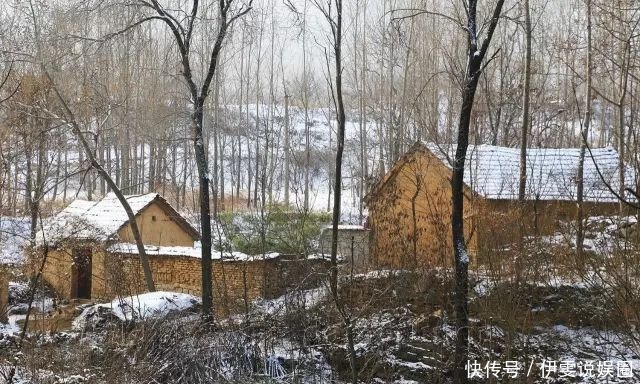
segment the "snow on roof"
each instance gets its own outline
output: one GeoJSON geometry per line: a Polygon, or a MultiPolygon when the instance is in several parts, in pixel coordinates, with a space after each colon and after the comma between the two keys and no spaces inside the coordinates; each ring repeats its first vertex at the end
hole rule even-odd
{"type": "MultiPolygon", "coordinates": [[[[163,246],[145,245],[145,253],[149,256],[179,256],[186,257],[201,258],[201,247],[169,246],[163,246]]],[[[281,253],[270,253],[254,255],[250,255],[240,252],[223,252],[212,250],[212,260],[237,261],[251,261],[275,259],[280,257],[281,253]]],[[[136,244],[130,243],[117,243],[110,246],[107,251],[111,253],[115,253],[137,255],[138,253],[136,244]]]]}
{"type": "MultiPolygon", "coordinates": [[[[52,218],[44,228],[44,234],[41,230],[38,237],[39,244],[44,241],[51,242],[69,238],[80,239],[106,240],[114,235],[122,226],[128,222],[128,216],[115,194],[109,193],[104,198],[97,202],[81,200],[76,200],[52,218]]],[[[158,197],[158,193],[148,193],[150,194],[125,196],[135,216],[158,197]]]]}
{"type": "MultiPolygon", "coordinates": [[[[318,253],[316,254],[310,254],[306,256],[307,261],[308,260],[321,260],[330,261],[331,259],[331,254],[329,253],[318,253]]],[[[338,262],[342,262],[346,260],[347,258],[341,254],[338,253],[336,256],[338,262]]]]}
{"type": "MultiPolygon", "coordinates": [[[[368,230],[361,225],[345,224],[339,224],[338,227],[339,230],[368,230]]],[[[334,228],[330,224],[322,227],[325,230],[334,228]]]]}
{"type": "MultiPolygon", "coordinates": [[[[464,182],[477,194],[488,199],[496,199],[513,200],[518,198],[520,149],[485,145],[469,145],[465,165],[464,182]]],[[[577,194],[577,170],[580,153],[580,148],[528,148],[527,153],[527,173],[526,200],[556,200],[575,201],[577,194]]],[[[608,188],[607,183],[616,193],[620,188],[618,173],[619,155],[613,148],[591,148],[591,154],[587,151],[584,163],[584,202],[619,202],[608,188]],[[596,164],[603,177],[599,175],[596,164]]],[[[456,147],[442,148],[431,142],[423,145],[450,168],[456,147]]],[[[635,176],[632,168],[625,166],[625,184],[635,188],[635,176]]]]}

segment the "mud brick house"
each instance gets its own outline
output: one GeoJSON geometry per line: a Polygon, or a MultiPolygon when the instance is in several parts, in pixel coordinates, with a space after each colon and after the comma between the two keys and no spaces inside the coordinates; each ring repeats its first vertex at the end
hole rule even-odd
{"type": "MultiPolygon", "coordinates": [[[[50,220],[38,237],[39,247],[31,253],[36,265],[45,257],[43,277],[63,298],[98,299],[110,299],[146,291],[138,255],[126,213],[115,196],[109,194],[98,202],[76,200],[50,220]]],[[[156,289],[201,295],[201,273],[199,239],[199,233],[158,194],[152,193],[126,197],[135,215],[150,262],[156,289]]],[[[286,256],[275,254],[250,256],[239,253],[224,253],[213,251],[213,265],[214,293],[216,302],[230,306],[262,297],[278,295],[285,288],[283,276],[298,268],[313,270],[314,265],[291,264],[286,256]]],[[[322,261],[308,260],[309,264],[322,264],[322,261]]]]}
{"type": "MultiPolygon", "coordinates": [[[[470,253],[481,262],[488,253],[516,240],[518,236],[550,233],[558,229],[559,222],[574,219],[576,212],[576,183],[579,149],[530,148],[527,153],[527,178],[525,202],[518,202],[519,169],[519,149],[485,145],[470,146],[465,164],[465,200],[464,223],[470,253]]],[[[435,144],[418,142],[410,148],[372,189],[364,199],[369,211],[369,224],[371,229],[370,258],[375,265],[401,267],[443,265],[451,265],[451,167],[455,146],[442,147],[435,144]]],[[[587,155],[584,165],[584,216],[615,214],[620,210],[619,201],[609,188],[619,192],[619,156],[613,148],[592,148],[592,156],[587,155]]],[[[635,188],[635,170],[625,166],[625,186],[635,188]]]]}

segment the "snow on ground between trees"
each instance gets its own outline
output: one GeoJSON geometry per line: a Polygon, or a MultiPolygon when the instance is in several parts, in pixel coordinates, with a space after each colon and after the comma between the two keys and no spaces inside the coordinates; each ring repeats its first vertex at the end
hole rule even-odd
{"type": "Polygon", "coordinates": [[[199,298],[189,294],[173,292],[159,291],[115,299],[109,303],[91,305],[85,308],[81,314],[73,321],[72,328],[75,330],[84,330],[96,328],[110,320],[130,321],[156,319],[164,317],[175,312],[180,312],[195,311],[201,302],[199,298]]]}
{"type": "Polygon", "coordinates": [[[24,261],[23,250],[23,246],[28,242],[30,222],[27,218],[0,217],[0,265],[5,264],[20,264],[24,261]]]}

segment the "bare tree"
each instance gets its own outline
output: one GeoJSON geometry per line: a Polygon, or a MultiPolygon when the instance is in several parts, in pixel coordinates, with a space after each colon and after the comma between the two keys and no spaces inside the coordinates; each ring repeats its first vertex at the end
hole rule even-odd
{"type": "MultiPolygon", "coordinates": [[[[85,136],[85,132],[59,88],[47,66],[43,53],[40,29],[40,25],[36,8],[32,0],[28,4],[28,13],[32,23],[36,52],[33,59],[47,80],[62,110],[62,116],[58,116],[51,111],[47,111],[51,118],[55,118],[70,126],[74,134],[81,145],[84,153],[92,168],[96,170],[105,180],[120,202],[128,217],[133,237],[135,239],[148,291],[155,291],[155,287],[150,266],[135,216],[122,191],[105,170],[100,162],[98,162],[94,154],[94,150],[89,143],[85,136]]],[[[37,211],[34,215],[32,208],[32,219],[35,224],[37,218],[37,211]]]]}
{"type": "Polygon", "coordinates": [[[305,130],[304,128],[305,140],[305,156],[304,191],[304,212],[308,212],[309,208],[309,204],[310,182],[309,178],[310,158],[310,146],[309,105],[309,87],[307,61],[307,19],[308,17],[307,12],[308,0],[305,0],[304,3],[302,31],[303,47],[303,96],[304,118],[305,130]]]}
{"type": "Polygon", "coordinates": [[[505,0],[498,0],[493,11],[487,30],[485,39],[480,43],[478,36],[477,0],[464,1],[467,17],[465,28],[467,35],[467,61],[465,73],[461,83],[462,91],[462,103],[459,117],[457,137],[457,146],[454,160],[451,184],[452,190],[452,211],[451,216],[453,247],[455,260],[455,306],[457,335],[456,337],[454,383],[468,383],[465,367],[468,357],[469,316],[468,311],[468,271],[469,261],[463,228],[464,222],[463,216],[464,208],[464,168],[469,140],[469,131],[475,94],[480,76],[486,64],[483,63],[500,16],[505,0]]]}
{"type": "Polygon", "coordinates": [[[141,11],[147,11],[151,13],[130,25],[127,29],[133,28],[147,21],[158,20],[162,22],[170,29],[178,49],[182,66],[182,75],[187,85],[189,93],[191,106],[191,131],[198,174],[199,185],[199,197],[202,252],[202,282],[203,318],[211,319],[213,312],[212,270],[212,256],[210,194],[210,176],[203,126],[205,101],[209,95],[211,83],[216,73],[224,40],[231,26],[239,18],[251,11],[252,0],[236,9],[234,0],[219,0],[218,5],[218,17],[217,34],[206,67],[206,71],[199,85],[194,77],[192,58],[192,44],[195,30],[198,24],[207,22],[207,17],[200,17],[200,4],[198,0],[192,0],[189,12],[185,18],[181,15],[188,11],[180,10],[174,11],[162,5],[156,0],[147,1],[140,0],[133,3],[139,7],[141,11]],[[175,16],[176,11],[180,16],[175,16]]]}
{"type": "Polygon", "coordinates": [[[347,336],[349,357],[352,383],[357,384],[358,380],[354,342],[354,336],[351,316],[346,310],[338,290],[338,227],[340,222],[342,189],[342,174],[346,117],[343,93],[343,37],[343,0],[330,0],[324,5],[314,0],[315,5],[322,13],[330,28],[332,39],[331,43],[333,48],[335,79],[329,82],[332,101],[336,111],[337,125],[336,150],[334,181],[334,188],[332,222],[331,263],[329,282],[330,289],[334,302],[343,322],[347,336]]]}
{"type": "Polygon", "coordinates": [[[591,122],[592,84],[592,47],[591,0],[586,0],[586,14],[587,22],[586,26],[587,40],[586,65],[586,81],[584,118],[581,130],[581,135],[580,154],[577,169],[576,184],[577,182],[576,198],[577,204],[576,227],[576,255],[578,263],[582,262],[584,243],[584,209],[583,205],[584,197],[584,164],[587,145],[587,139],[591,122]]]}
{"type": "Polygon", "coordinates": [[[525,199],[527,172],[526,155],[527,157],[527,140],[529,135],[531,122],[530,111],[531,69],[531,63],[532,25],[531,21],[529,0],[524,0],[522,5],[524,9],[524,24],[525,46],[525,55],[524,78],[522,101],[522,122],[521,131],[520,154],[520,171],[518,195],[519,201],[523,202],[525,199]]]}

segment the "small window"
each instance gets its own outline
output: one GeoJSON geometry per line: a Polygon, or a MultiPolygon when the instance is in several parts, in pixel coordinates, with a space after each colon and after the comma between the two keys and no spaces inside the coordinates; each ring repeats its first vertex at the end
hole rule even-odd
{"type": "Polygon", "coordinates": [[[156,222],[154,221],[156,221],[156,216],[154,215],[152,215],[152,221],[156,222]]]}

